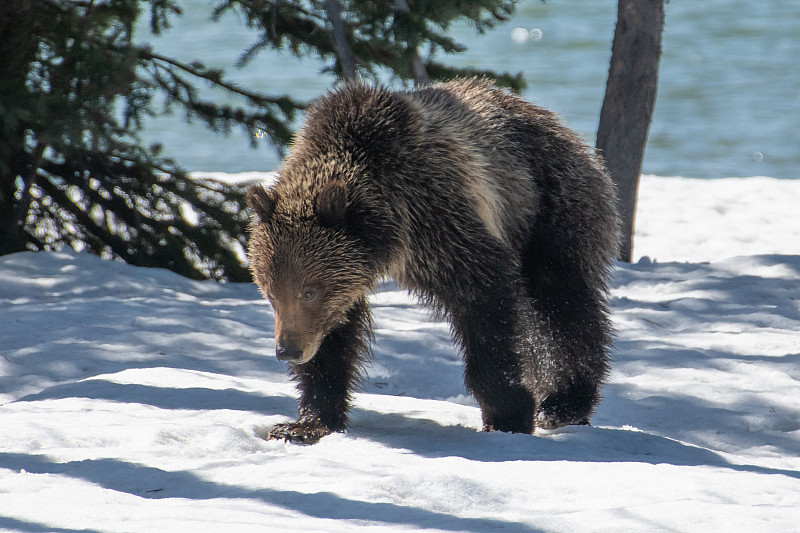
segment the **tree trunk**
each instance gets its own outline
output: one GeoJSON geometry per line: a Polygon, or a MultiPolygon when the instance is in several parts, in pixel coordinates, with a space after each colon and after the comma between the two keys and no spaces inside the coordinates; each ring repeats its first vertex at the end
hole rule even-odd
{"type": "Polygon", "coordinates": [[[325,0],[325,9],[328,20],[331,25],[331,36],[336,53],[342,69],[342,76],[345,81],[355,80],[357,76],[356,67],[356,58],[346,39],[346,32],[341,15],[341,8],[338,0],[325,0]]]}
{"type": "Polygon", "coordinates": [[[17,224],[17,202],[15,198],[16,189],[13,178],[10,173],[0,172],[0,256],[21,251],[25,249],[23,236],[17,224]]]}
{"type": "Polygon", "coordinates": [[[632,259],[634,220],[637,192],[647,136],[656,98],[662,32],[664,23],[664,0],[619,0],[617,22],[614,37],[607,85],[599,122],[596,146],[604,158],[609,172],[616,184],[622,225],[622,245],[619,259],[629,263],[632,259]]]}
{"type": "MultiPolygon", "coordinates": [[[[412,46],[409,51],[410,55],[410,64],[415,86],[424,86],[430,84],[430,79],[423,61],[419,55],[417,48],[412,46]]],[[[406,0],[395,0],[395,7],[398,12],[406,13],[410,13],[410,8],[406,0]]]]}

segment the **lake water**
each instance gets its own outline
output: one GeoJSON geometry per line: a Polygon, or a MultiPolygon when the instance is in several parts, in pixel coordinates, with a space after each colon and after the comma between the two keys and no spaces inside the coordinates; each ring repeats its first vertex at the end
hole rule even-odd
{"type": "MultiPolygon", "coordinates": [[[[673,0],[667,4],[658,96],[642,172],[668,176],[715,177],[764,175],[783,178],[800,178],[800,0],[673,0]]],[[[515,18],[480,37],[465,23],[452,30],[458,41],[469,46],[467,53],[447,57],[449,64],[523,73],[528,82],[525,99],[558,112],[566,123],[593,144],[604,92],[616,16],[615,0],[551,0],[545,4],[532,0],[520,4],[515,18]]],[[[263,53],[242,70],[233,67],[238,55],[256,38],[233,13],[216,23],[210,21],[211,3],[206,0],[183,0],[184,16],[175,19],[174,27],[157,39],[140,30],[137,38],[152,43],[157,50],[185,60],[201,59],[211,66],[225,68],[230,79],[268,94],[288,94],[297,99],[312,99],[333,85],[334,78],[319,73],[320,63],[275,52],[263,53]]],[[[238,130],[226,138],[211,133],[198,123],[186,125],[179,115],[149,120],[143,136],[147,142],[162,142],[165,152],[188,170],[237,172],[275,169],[280,162],[274,149],[262,142],[255,150],[238,130]]]]}

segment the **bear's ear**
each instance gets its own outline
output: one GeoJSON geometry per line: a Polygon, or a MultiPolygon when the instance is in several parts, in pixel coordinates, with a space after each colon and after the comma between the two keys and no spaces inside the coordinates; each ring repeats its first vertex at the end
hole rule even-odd
{"type": "Polygon", "coordinates": [[[345,219],[347,204],[347,190],[344,182],[338,180],[326,183],[319,192],[316,197],[316,207],[317,215],[321,224],[327,227],[331,227],[343,224],[345,219]]]}
{"type": "Polygon", "coordinates": [[[248,207],[254,211],[261,223],[267,223],[270,219],[273,213],[277,199],[275,192],[265,188],[261,185],[254,185],[246,192],[246,199],[248,207]]]}

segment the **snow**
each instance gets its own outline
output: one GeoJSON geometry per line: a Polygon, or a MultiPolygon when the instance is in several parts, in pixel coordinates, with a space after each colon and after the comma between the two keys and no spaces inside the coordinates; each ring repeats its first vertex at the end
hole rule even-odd
{"type": "Polygon", "coordinates": [[[162,270],[138,268],[77,253],[26,253],[0,257],[0,527],[9,531],[102,532],[203,531],[519,531],[796,531],[800,520],[800,228],[795,213],[800,201],[800,181],[763,178],[702,180],[645,176],[641,184],[636,246],[639,262],[617,269],[611,299],[618,332],[612,373],[590,427],[571,427],[530,436],[480,432],[480,411],[464,390],[460,362],[446,327],[389,282],[371,297],[376,320],[376,360],[355,403],[350,430],[307,447],[260,439],[269,425],[295,417],[295,391],[274,354],[271,310],[253,285],[194,282],[162,270]]]}

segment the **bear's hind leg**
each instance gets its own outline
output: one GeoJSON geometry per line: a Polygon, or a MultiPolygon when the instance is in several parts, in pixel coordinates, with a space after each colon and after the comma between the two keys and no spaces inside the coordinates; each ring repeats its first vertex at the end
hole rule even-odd
{"type": "Polygon", "coordinates": [[[604,295],[605,287],[601,282],[591,283],[575,263],[564,259],[543,240],[532,245],[523,257],[523,273],[527,280],[530,299],[539,337],[533,345],[529,388],[534,392],[537,403],[536,426],[545,429],[553,429],[567,425],[588,424],[595,406],[599,400],[599,390],[608,372],[608,348],[611,342],[611,326],[604,295]]]}
{"type": "Polygon", "coordinates": [[[371,320],[366,298],[361,298],[348,313],[348,321],[327,335],[315,356],[305,364],[293,365],[292,374],[300,393],[299,406],[299,418],[296,422],[277,424],[267,431],[266,440],[280,439],[300,444],[314,444],[328,434],[345,429],[351,398],[351,392],[359,378],[359,371],[370,356],[371,320]]]}
{"type": "Polygon", "coordinates": [[[542,324],[548,329],[547,335],[551,340],[549,350],[533,350],[533,382],[531,386],[538,403],[536,425],[544,429],[553,429],[567,425],[578,425],[589,424],[592,413],[600,398],[599,390],[608,372],[608,347],[611,338],[610,327],[603,305],[588,287],[585,292],[575,291],[570,297],[566,297],[557,304],[547,304],[540,299],[534,299],[534,310],[546,317],[542,324]]]}

